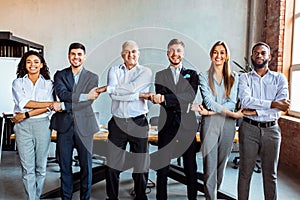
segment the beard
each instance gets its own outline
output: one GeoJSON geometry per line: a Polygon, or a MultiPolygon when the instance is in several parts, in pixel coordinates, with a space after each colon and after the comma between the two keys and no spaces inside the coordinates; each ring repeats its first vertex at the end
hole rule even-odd
{"type": "Polygon", "coordinates": [[[82,65],[72,65],[72,67],[77,68],[81,66],[82,65]]]}
{"type": "Polygon", "coordinates": [[[178,62],[173,62],[169,57],[169,62],[174,66],[176,66],[180,64],[182,60],[180,57],[178,62]]]}
{"type": "Polygon", "coordinates": [[[259,64],[255,62],[255,60],[251,58],[252,63],[255,68],[260,69],[264,68],[268,62],[268,60],[264,60],[263,63],[259,64]]]}

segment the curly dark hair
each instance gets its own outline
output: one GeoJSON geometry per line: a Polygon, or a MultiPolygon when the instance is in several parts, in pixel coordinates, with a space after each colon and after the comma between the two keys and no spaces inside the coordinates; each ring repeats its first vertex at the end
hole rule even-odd
{"type": "Polygon", "coordinates": [[[42,55],[35,51],[29,50],[31,51],[26,52],[22,57],[18,65],[17,71],[16,73],[18,78],[21,78],[25,76],[28,72],[26,68],[26,60],[29,56],[34,55],[38,57],[43,65],[43,66],[40,71],[40,74],[47,80],[51,79],[50,78],[50,74],[49,69],[47,65],[45,60],[42,55]]]}

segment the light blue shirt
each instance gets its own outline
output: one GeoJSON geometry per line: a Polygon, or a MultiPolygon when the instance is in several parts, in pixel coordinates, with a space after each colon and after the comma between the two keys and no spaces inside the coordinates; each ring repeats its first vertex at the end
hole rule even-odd
{"type": "Polygon", "coordinates": [[[280,116],[281,111],[279,109],[271,108],[271,101],[277,101],[288,98],[288,83],[284,75],[280,73],[268,70],[266,74],[262,77],[253,70],[252,72],[242,74],[240,77],[239,90],[239,97],[241,101],[242,108],[255,109],[257,113],[257,116],[249,116],[251,119],[262,122],[265,122],[277,120],[280,116]]]}
{"type": "Polygon", "coordinates": [[[112,100],[112,104],[111,111],[112,115],[121,118],[126,118],[135,117],[144,114],[148,113],[147,99],[139,98],[139,94],[149,92],[150,87],[152,82],[152,73],[151,69],[138,64],[129,71],[123,63],[122,65],[116,66],[111,67],[108,73],[107,85],[107,91],[110,96],[112,100]]]}
{"type": "MultiPolygon", "coordinates": [[[[74,83],[77,84],[78,82],[83,68],[81,68],[81,69],[76,75],[72,72],[73,73],[74,83]]],[[[88,100],[87,95],[88,94],[80,94],[79,101],[79,102],[83,101],[87,101],[88,100]]],[[[63,110],[65,110],[65,106],[64,102],[61,102],[62,111],[63,110]]]]}
{"type": "Polygon", "coordinates": [[[215,94],[214,94],[209,86],[208,75],[208,71],[200,73],[200,74],[199,80],[200,78],[200,90],[202,95],[203,101],[207,109],[214,111],[218,113],[221,113],[223,109],[234,111],[237,101],[238,81],[239,83],[238,74],[234,73],[235,82],[234,83],[231,90],[230,96],[229,98],[225,97],[224,79],[223,81],[223,78],[221,82],[220,85],[214,76],[215,94]]]}

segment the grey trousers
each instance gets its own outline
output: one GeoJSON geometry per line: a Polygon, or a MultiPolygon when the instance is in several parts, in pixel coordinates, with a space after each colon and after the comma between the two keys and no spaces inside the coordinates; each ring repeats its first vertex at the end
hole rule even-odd
{"type": "Polygon", "coordinates": [[[262,128],[255,126],[243,121],[239,129],[239,140],[240,158],[238,184],[238,200],[245,200],[249,199],[249,192],[251,179],[253,171],[256,161],[258,155],[260,154],[263,179],[264,191],[264,195],[266,200],[273,200],[277,199],[277,170],[280,148],[281,139],[280,128],[278,125],[276,125],[266,128],[262,128]]]}
{"type": "Polygon", "coordinates": [[[47,159],[51,137],[51,132],[49,128],[50,123],[48,117],[43,118],[32,118],[26,119],[19,123],[15,124],[14,129],[16,136],[16,142],[22,168],[22,178],[26,194],[28,200],[35,200],[39,199],[42,192],[43,187],[46,176],[46,171],[47,159]]]}
{"type": "Polygon", "coordinates": [[[235,127],[236,123],[235,119],[229,118],[218,114],[216,115],[208,116],[204,116],[202,120],[201,132],[201,140],[202,142],[201,149],[203,157],[204,181],[204,190],[206,199],[211,200],[217,200],[217,190],[220,189],[224,174],[226,165],[231,151],[234,137],[236,131],[235,127]]]}

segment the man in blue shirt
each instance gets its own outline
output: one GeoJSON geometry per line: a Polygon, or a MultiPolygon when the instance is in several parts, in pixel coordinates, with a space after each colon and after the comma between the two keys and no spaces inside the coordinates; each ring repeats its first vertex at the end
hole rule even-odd
{"type": "Polygon", "coordinates": [[[276,187],[277,183],[277,170],[281,139],[281,132],[279,127],[277,121],[280,116],[281,111],[288,111],[290,104],[288,99],[288,84],[286,79],[283,74],[271,71],[268,67],[268,64],[271,58],[270,51],[270,47],[266,44],[262,42],[258,42],[253,46],[252,51],[251,60],[254,67],[253,71],[241,75],[239,83],[239,96],[245,117],[239,128],[240,158],[240,166],[238,182],[238,199],[240,200],[249,198],[249,191],[251,178],[258,154],[261,158],[265,200],[266,199],[276,199],[277,197],[276,187]]]}

